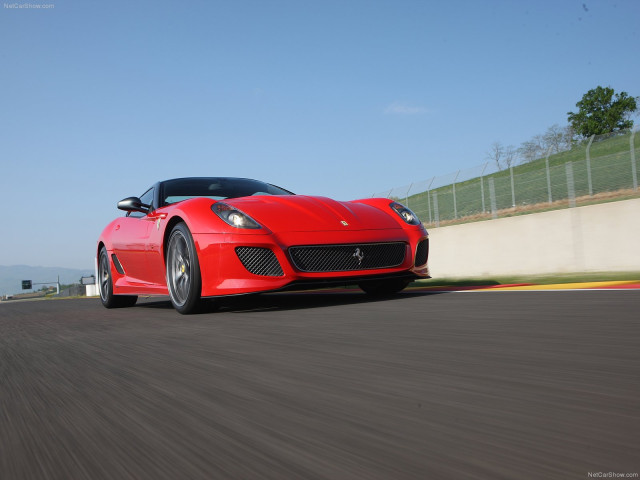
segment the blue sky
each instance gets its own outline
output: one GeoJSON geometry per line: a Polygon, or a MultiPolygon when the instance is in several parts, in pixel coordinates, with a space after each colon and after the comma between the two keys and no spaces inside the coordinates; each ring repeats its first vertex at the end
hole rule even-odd
{"type": "Polygon", "coordinates": [[[555,124],[566,125],[566,115],[587,90],[602,85],[640,96],[639,0],[486,1],[332,0],[125,1],[11,0],[0,6],[0,185],[4,199],[0,244],[0,265],[19,264],[92,268],[96,240],[104,226],[119,213],[114,204],[123,197],[141,193],[155,181],[178,176],[220,175],[259,178],[297,192],[349,200],[480,164],[493,141],[517,145],[555,124]],[[25,4],[52,4],[53,8],[25,8],[25,4]]]}

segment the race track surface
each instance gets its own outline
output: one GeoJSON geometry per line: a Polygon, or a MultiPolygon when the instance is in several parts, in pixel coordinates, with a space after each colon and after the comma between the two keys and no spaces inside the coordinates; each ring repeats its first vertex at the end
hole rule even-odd
{"type": "Polygon", "coordinates": [[[390,300],[373,301],[357,292],[278,294],[228,299],[217,312],[184,317],[176,313],[165,300],[146,299],[132,309],[105,310],[96,299],[4,303],[0,308],[0,479],[564,479],[586,479],[611,473],[640,473],[640,290],[616,291],[449,293],[406,292],[390,300]]]}

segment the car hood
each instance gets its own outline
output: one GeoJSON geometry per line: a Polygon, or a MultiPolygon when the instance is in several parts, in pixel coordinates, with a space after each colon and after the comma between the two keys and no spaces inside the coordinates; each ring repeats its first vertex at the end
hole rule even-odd
{"type": "Polygon", "coordinates": [[[239,209],[270,230],[282,232],[343,231],[387,229],[401,229],[400,223],[391,216],[391,210],[387,213],[375,207],[361,203],[342,202],[323,197],[297,195],[293,196],[261,196],[237,198],[224,200],[224,202],[239,209]]]}

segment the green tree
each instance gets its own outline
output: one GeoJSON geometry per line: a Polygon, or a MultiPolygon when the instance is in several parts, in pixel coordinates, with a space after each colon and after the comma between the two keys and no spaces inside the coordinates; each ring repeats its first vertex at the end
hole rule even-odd
{"type": "Polygon", "coordinates": [[[616,93],[611,87],[599,87],[588,91],[576,105],[579,109],[577,113],[568,112],[568,120],[571,126],[577,134],[586,137],[605,134],[634,127],[630,116],[637,108],[636,98],[629,96],[626,92],[616,93]]]}

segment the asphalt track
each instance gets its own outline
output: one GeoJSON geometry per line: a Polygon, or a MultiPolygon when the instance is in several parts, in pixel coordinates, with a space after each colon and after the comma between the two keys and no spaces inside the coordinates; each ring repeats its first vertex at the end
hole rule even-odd
{"type": "Polygon", "coordinates": [[[0,306],[0,479],[567,479],[583,479],[640,472],[640,291],[505,292],[436,294],[417,290],[377,302],[355,292],[278,294],[228,299],[217,312],[185,317],[173,311],[167,301],[147,299],[132,309],[105,310],[96,299],[5,303],[0,306]]]}

